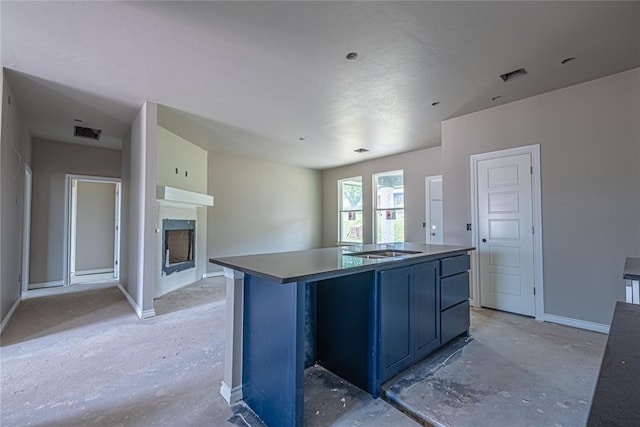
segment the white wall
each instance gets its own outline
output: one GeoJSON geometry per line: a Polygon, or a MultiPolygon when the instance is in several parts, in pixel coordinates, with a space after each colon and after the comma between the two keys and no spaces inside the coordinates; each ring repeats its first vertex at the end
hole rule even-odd
{"type": "Polygon", "coordinates": [[[113,270],[114,264],[115,210],[116,184],[84,181],[77,181],[76,248],[75,271],[76,275],[86,271],[101,270],[113,270]]]}
{"type": "Polygon", "coordinates": [[[34,284],[63,280],[63,273],[65,174],[73,174],[111,177],[121,177],[121,151],[79,145],[34,139],[32,160],[33,180],[30,253],[31,257],[30,268],[30,283],[34,284]]]}
{"type": "Polygon", "coordinates": [[[145,102],[133,122],[130,131],[123,140],[122,170],[122,186],[123,194],[122,213],[121,266],[120,278],[121,284],[131,298],[130,302],[140,317],[154,316],[153,300],[157,268],[159,268],[158,253],[156,246],[156,199],[157,137],[157,107],[155,103],[145,102]]]}
{"type": "Polygon", "coordinates": [[[441,174],[441,154],[440,147],[426,149],[362,162],[347,166],[326,170],[322,172],[323,190],[323,247],[333,246],[338,240],[338,180],[362,175],[363,183],[363,237],[364,243],[373,243],[373,174],[387,171],[404,170],[405,200],[405,241],[424,243],[426,239],[426,231],[421,224],[426,221],[425,204],[425,177],[441,174]]]}
{"type": "Polygon", "coordinates": [[[640,156],[640,69],[630,71],[445,121],[442,125],[442,158],[443,162],[445,241],[454,244],[471,244],[471,233],[466,231],[465,224],[471,222],[470,199],[469,156],[474,154],[533,144],[541,145],[541,175],[545,313],[604,324],[610,323],[615,301],[625,298],[622,272],[625,256],[640,256],[640,174],[637,169],[640,156]]]}
{"type": "Polygon", "coordinates": [[[158,127],[158,145],[157,154],[158,158],[157,177],[157,181],[159,185],[164,185],[204,194],[207,194],[207,151],[191,143],[177,135],[161,127],[158,127]]]}
{"type": "MultiPolygon", "coordinates": [[[[239,255],[254,253],[300,250],[321,247],[321,175],[319,171],[277,163],[225,155],[209,152],[209,168],[208,183],[209,193],[215,196],[215,206],[208,208],[208,220],[207,257],[239,255]]],[[[208,272],[220,270],[217,266],[209,263],[208,272]]]]}
{"type": "Polygon", "coordinates": [[[0,184],[1,188],[0,203],[0,321],[8,321],[7,314],[20,298],[21,290],[22,243],[22,226],[24,199],[24,177],[25,171],[24,164],[31,164],[31,138],[23,122],[19,109],[19,105],[8,82],[3,76],[4,68],[0,73],[1,103],[0,139],[0,184]]]}

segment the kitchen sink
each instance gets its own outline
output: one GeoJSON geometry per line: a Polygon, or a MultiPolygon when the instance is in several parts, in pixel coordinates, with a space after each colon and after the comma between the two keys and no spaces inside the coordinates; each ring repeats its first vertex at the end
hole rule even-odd
{"type": "Polygon", "coordinates": [[[368,259],[379,259],[397,257],[407,255],[418,254],[422,252],[418,251],[404,250],[394,249],[385,249],[381,250],[374,250],[370,251],[347,253],[342,254],[344,255],[353,256],[368,259]]]}

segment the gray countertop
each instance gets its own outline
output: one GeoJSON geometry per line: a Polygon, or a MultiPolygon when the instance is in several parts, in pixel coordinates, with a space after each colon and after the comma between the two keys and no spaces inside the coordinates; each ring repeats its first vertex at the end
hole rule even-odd
{"type": "Polygon", "coordinates": [[[374,270],[382,267],[394,267],[432,259],[438,259],[462,254],[474,249],[473,247],[463,246],[429,245],[412,243],[392,243],[394,244],[361,245],[344,247],[326,248],[298,251],[215,258],[208,259],[211,263],[268,279],[280,283],[286,283],[315,280],[370,270],[374,270]],[[397,257],[380,259],[367,259],[347,255],[351,253],[377,249],[402,249],[422,252],[418,254],[409,254],[397,257]]]}
{"type": "Polygon", "coordinates": [[[592,401],[587,425],[591,427],[600,426],[638,426],[640,422],[640,408],[638,401],[640,394],[638,384],[640,380],[640,327],[640,305],[617,302],[592,401]]]}
{"type": "Polygon", "coordinates": [[[640,280],[640,258],[627,257],[625,260],[623,278],[627,280],[640,280]]]}

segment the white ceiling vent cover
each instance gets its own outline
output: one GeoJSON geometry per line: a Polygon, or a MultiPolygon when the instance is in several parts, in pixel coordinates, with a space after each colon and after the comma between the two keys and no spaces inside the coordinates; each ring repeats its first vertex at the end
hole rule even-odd
{"type": "Polygon", "coordinates": [[[500,78],[505,82],[518,78],[520,78],[525,76],[529,73],[523,68],[521,68],[516,70],[500,75],[500,78]]]}

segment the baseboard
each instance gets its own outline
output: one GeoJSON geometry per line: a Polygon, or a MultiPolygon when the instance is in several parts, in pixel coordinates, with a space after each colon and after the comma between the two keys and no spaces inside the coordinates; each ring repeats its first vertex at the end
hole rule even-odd
{"type": "Polygon", "coordinates": [[[563,325],[597,332],[607,334],[609,333],[610,326],[609,325],[571,318],[549,314],[544,313],[544,321],[563,325]]]}
{"type": "Polygon", "coordinates": [[[95,274],[113,273],[115,269],[111,268],[104,268],[102,269],[98,269],[86,270],[76,271],[74,272],[74,276],[79,276],[95,274]]]}
{"type": "Polygon", "coordinates": [[[210,278],[215,277],[219,277],[224,276],[224,272],[222,271],[218,271],[216,272],[212,272],[203,274],[202,279],[210,278]]]}
{"type": "Polygon", "coordinates": [[[140,307],[122,285],[121,283],[118,283],[118,287],[124,296],[131,307],[136,313],[140,319],[147,319],[156,315],[156,310],[154,309],[141,311],[143,310],[140,307]]]}
{"type": "Polygon", "coordinates": [[[243,396],[242,390],[242,386],[237,386],[232,389],[223,381],[221,382],[220,392],[225,401],[230,405],[238,402],[242,400],[243,396]]]}
{"type": "Polygon", "coordinates": [[[41,289],[41,288],[56,287],[63,286],[63,281],[61,280],[57,280],[59,281],[52,281],[36,283],[32,283],[28,285],[28,290],[41,289]]]}
{"type": "Polygon", "coordinates": [[[21,301],[21,297],[18,297],[17,299],[9,311],[0,324],[0,335],[3,333],[5,328],[8,324],[17,308],[21,301]]]}

